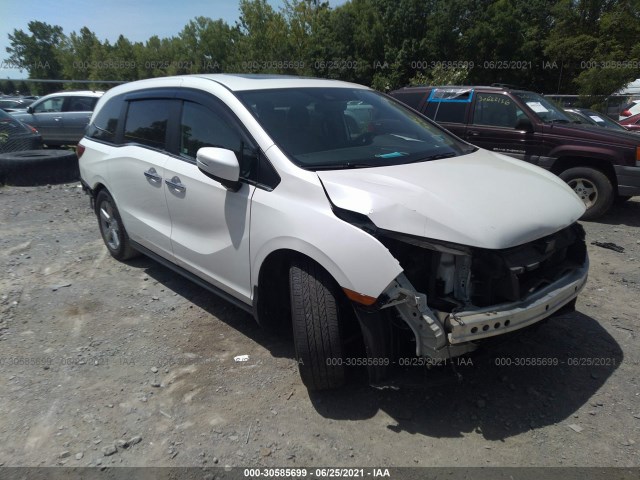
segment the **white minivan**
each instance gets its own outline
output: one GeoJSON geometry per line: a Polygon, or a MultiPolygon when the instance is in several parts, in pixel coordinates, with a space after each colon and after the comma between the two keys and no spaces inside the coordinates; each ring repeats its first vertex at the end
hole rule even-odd
{"type": "Polygon", "coordinates": [[[141,252],[253,314],[260,324],[271,327],[286,326],[292,330],[301,377],[308,389],[327,389],[342,386],[349,366],[367,367],[371,383],[381,381],[396,361],[401,342],[411,345],[413,358],[441,360],[467,354],[488,338],[512,332],[574,307],[575,299],[587,280],[588,262],[583,229],[577,222],[586,207],[565,182],[538,167],[472,146],[392,98],[363,86],[338,81],[286,76],[217,74],[158,78],[129,83],[109,90],[99,101],[78,151],[83,187],[90,193],[106,247],[115,258],[123,261],[141,252]],[[353,344],[357,337],[362,353],[353,344]]]}

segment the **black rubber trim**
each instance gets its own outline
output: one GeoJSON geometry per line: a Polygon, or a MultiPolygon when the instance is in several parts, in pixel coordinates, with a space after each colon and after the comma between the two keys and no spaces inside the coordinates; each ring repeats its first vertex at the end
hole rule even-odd
{"type": "Polygon", "coordinates": [[[247,312],[247,313],[254,314],[254,306],[243,302],[217,287],[204,280],[196,275],[173,263],[163,257],[134,241],[130,240],[131,246],[135,249],[166,267],[170,269],[196,284],[247,312]]]}

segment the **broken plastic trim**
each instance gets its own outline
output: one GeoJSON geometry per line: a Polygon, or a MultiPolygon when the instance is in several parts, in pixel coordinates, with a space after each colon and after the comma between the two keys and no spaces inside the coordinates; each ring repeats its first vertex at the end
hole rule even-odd
{"type": "Polygon", "coordinates": [[[427,299],[425,294],[417,292],[404,274],[400,274],[389,286],[382,295],[390,300],[380,308],[384,309],[394,307],[401,318],[412,330],[416,340],[416,355],[439,359],[444,359],[462,355],[476,349],[476,345],[472,343],[453,345],[449,344],[444,326],[427,304],[427,299]]]}

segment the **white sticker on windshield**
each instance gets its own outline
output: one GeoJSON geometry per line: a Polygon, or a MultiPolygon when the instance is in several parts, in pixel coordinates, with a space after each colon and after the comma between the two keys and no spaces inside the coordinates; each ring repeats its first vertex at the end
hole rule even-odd
{"type": "Polygon", "coordinates": [[[605,121],[602,118],[596,115],[591,115],[590,118],[597,122],[599,122],[603,123],[605,121]]]}
{"type": "Polygon", "coordinates": [[[539,113],[545,113],[549,111],[549,110],[544,107],[540,102],[527,102],[527,104],[534,112],[539,113]]]}

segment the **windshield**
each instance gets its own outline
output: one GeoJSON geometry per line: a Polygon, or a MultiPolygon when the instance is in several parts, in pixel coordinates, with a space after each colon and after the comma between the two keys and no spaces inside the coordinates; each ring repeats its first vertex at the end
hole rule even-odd
{"type": "Polygon", "coordinates": [[[514,94],[522,100],[536,116],[546,123],[570,123],[574,121],[569,118],[565,112],[548,99],[538,94],[531,92],[514,92],[514,94]]]}
{"type": "Polygon", "coordinates": [[[581,110],[586,115],[598,125],[602,127],[623,131],[627,131],[624,127],[619,124],[605,115],[601,114],[598,112],[590,110],[581,110]]]}
{"type": "Polygon", "coordinates": [[[582,114],[575,111],[564,110],[564,112],[573,122],[586,125],[597,126],[596,122],[587,116],[583,116],[582,114]]]}
{"type": "Polygon", "coordinates": [[[299,166],[310,170],[373,167],[425,161],[462,155],[477,149],[460,141],[394,100],[371,90],[343,88],[296,88],[240,92],[236,95],[247,107],[281,149],[299,166]]]}

